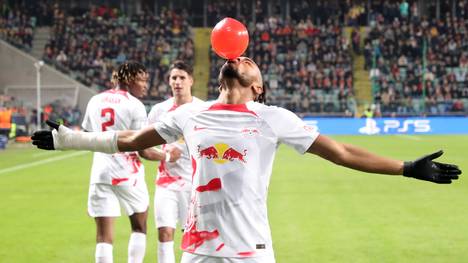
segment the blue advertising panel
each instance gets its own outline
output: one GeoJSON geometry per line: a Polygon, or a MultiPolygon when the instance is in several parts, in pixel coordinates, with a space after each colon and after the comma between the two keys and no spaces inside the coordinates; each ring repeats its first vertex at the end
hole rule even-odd
{"type": "Polygon", "coordinates": [[[317,118],[309,117],[303,119],[308,125],[324,134],[337,135],[375,135],[398,134],[468,134],[468,118],[464,117],[453,117],[403,118],[363,118],[359,119],[355,118],[317,118]]]}

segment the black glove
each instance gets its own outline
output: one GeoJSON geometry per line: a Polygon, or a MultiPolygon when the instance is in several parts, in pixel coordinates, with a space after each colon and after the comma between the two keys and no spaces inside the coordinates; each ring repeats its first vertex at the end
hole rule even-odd
{"type": "Polygon", "coordinates": [[[442,150],[431,154],[420,158],[414,161],[406,162],[405,161],[404,166],[403,175],[407,177],[412,177],[418,179],[432,182],[440,184],[450,184],[454,180],[458,179],[458,175],[461,174],[461,169],[460,171],[457,165],[434,162],[432,160],[437,158],[444,154],[442,150]]]}
{"type": "MultiPolygon", "coordinates": [[[[39,149],[50,150],[55,150],[54,145],[53,139],[52,130],[41,130],[34,132],[31,138],[32,140],[32,144],[37,146],[39,149]]],[[[52,128],[58,130],[60,124],[56,122],[48,120],[46,120],[46,124],[52,128]]]]}

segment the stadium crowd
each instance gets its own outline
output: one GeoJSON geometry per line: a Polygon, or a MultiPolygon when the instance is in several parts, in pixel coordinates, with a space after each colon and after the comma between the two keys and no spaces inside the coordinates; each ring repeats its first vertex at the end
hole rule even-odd
{"type": "MultiPolygon", "coordinates": [[[[253,58],[260,66],[268,89],[267,96],[268,103],[285,107],[298,113],[321,113],[347,115],[358,115],[354,96],[353,61],[352,53],[365,58],[365,66],[371,77],[377,113],[406,115],[427,113],[432,114],[444,114],[468,111],[468,5],[458,0],[453,7],[451,1],[443,0],[437,11],[433,3],[427,3],[425,17],[417,1],[340,1],[336,3],[325,1],[289,1],[290,16],[284,16],[284,2],[271,3],[267,1],[233,1],[221,0],[207,2],[206,12],[207,23],[210,27],[225,16],[236,17],[248,26],[251,38],[247,55],[253,58]],[[368,32],[361,46],[361,31],[359,26],[368,26],[368,32]],[[351,38],[345,37],[345,26],[351,27],[351,38]],[[441,19],[436,19],[436,12],[440,13],[441,19]]],[[[55,65],[58,69],[99,90],[111,88],[110,75],[115,66],[126,60],[141,61],[148,69],[150,74],[148,100],[161,101],[169,97],[171,93],[166,77],[168,66],[174,59],[182,59],[190,64],[194,63],[194,48],[189,11],[162,7],[156,16],[149,12],[137,15],[126,16],[118,9],[105,6],[92,6],[79,10],[60,9],[57,4],[43,5],[49,1],[38,1],[40,16],[29,9],[1,5],[1,35],[9,41],[28,48],[33,38],[33,30],[36,24],[52,24],[52,37],[44,49],[44,60],[55,65]]],[[[210,51],[211,66],[208,87],[208,99],[214,99],[218,93],[218,71],[223,61],[210,51]]]]}
{"type": "MultiPolygon", "coordinates": [[[[267,103],[284,107],[296,112],[326,112],[330,113],[354,111],[352,65],[348,41],[343,34],[343,29],[336,19],[331,18],[321,25],[315,25],[309,17],[298,21],[280,18],[276,15],[257,22],[250,30],[251,38],[247,54],[254,59],[263,73],[264,81],[268,88],[267,97],[267,103]]],[[[211,57],[211,77],[209,87],[209,98],[215,98],[217,94],[217,75],[223,60],[219,59],[212,52],[211,57]]]]}
{"type": "Polygon", "coordinates": [[[465,12],[457,12],[453,15],[449,11],[440,19],[420,17],[414,11],[410,14],[403,12],[384,12],[376,15],[374,20],[370,21],[370,30],[368,36],[365,40],[364,55],[366,59],[366,68],[370,69],[370,77],[374,83],[375,101],[384,115],[394,112],[399,115],[416,114],[423,112],[430,114],[441,114],[463,112],[468,108],[468,59],[468,20],[465,12]]]}
{"type": "Polygon", "coordinates": [[[89,10],[81,14],[70,15],[61,10],[54,14],[53,34],[51,40],[45,47],[44,60],[55,65],[60,69],[74,76],[80,81],[88,85],[93,86],[100,90],[111,88],[110,76],[116,65],[128,60],[139,61],[147,67],[150,74],[148,99],[161,100],[170,96],[170,90],[164,77],[172,60],[179,59],[193,63],[194,49],[190,26],[187,21],[187,13],[164,9],[157,15],[145,14],[130,16],[126,16],[120,13],[118,9],[101,6],[102,7],[92,6],[89,10]]]}
{"type": "Polygon", "coordinates": [[[25,6],[9,6],[6,2],[0,1],[0,37],[5,40],[17,47],[29,51],[32,47],[32,43],[34,34],[34,30],[37,21],[37,17],[31,15],[31,10],[25,6]]]}

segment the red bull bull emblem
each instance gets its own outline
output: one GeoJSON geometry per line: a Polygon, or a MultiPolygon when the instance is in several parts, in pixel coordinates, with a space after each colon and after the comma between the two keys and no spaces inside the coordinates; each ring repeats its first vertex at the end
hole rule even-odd
{"type": "Polygon", "coordinates": [[[241,162],[246,163],[245,157],[247,154],[247,149],[242,150],[244,151],[239,151],[232,147],[224,143],[217,143],[217,144],[203,148],[200,145],[198,146],[199,158],[213,159],[214,162],[218,164],[223,164],[228,161],[232,161],[237,160],[241,162]]]}

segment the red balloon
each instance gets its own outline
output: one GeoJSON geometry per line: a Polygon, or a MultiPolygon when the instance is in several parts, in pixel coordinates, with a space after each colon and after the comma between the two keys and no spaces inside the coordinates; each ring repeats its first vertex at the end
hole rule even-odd
{"type": "Polygon", "coordinates": [[[244,53],[248,46],[249,41],[249,37],[247,29],[241,22],[232,18],[227,17],[222,20],[216,24],[211,33],[211,43],[212,47],[216,54],[225,59],[233,59],[238,57],[244,53]]]}

